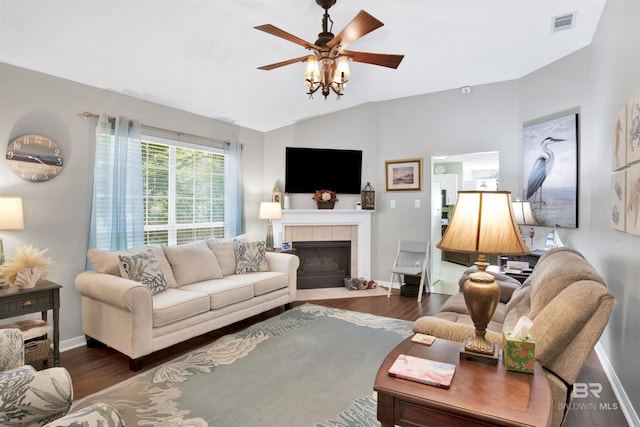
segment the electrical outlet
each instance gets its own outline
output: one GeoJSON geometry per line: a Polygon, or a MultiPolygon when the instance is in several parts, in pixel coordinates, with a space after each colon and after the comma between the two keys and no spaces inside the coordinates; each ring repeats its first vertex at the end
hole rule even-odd
{"type": "Polygon", "coordinates": [[[415,267],[418,268],[422,267],[421,266],[421,263],[418,261],[415,262],[415,267]]]}

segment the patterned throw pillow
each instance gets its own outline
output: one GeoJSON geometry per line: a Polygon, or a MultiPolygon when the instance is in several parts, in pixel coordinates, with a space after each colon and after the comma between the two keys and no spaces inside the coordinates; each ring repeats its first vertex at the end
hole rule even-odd
{"type": "Polygon", "coordinates": [[[160,266],[160,262],[153,249],[148,249],[143,252],[130,255],[119,255],[121,276],[140,283],[147,287],[153,295],[166,290],[167,284],[165,277],[160,266]]]}
{"type": "Polygon", "coordinates": [[[266,258],[266,253],[265,249],[266,245],[264,241],[258,242],[249,242],[234,240],[234,246],[236,257],[236,274],[240,274],[263,271],[269,271],[269,267],[266,258]]]}

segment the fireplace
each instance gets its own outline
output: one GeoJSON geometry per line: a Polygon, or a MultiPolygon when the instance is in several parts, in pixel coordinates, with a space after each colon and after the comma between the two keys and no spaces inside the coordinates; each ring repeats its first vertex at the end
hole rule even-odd
{"type": "Polygon", "coordinates": [[[333,287],[340,287],[344,286],[344,277],[350,277],[351,267],[350,263],[351,259],[351,241],[333,241],[294,241],[293,245],[300,260],[300,264],[297,274],[297,289],[303,289],[326,288],[333,287]]]}

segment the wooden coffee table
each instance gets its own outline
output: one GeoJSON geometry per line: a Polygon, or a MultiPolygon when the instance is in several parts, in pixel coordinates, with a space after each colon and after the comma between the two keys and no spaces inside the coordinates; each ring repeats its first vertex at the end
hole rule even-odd
{"type": "Polygon", "coordinates": [[[404,426],[471,426],[486,425],[509,426],[550,426],[552,411],[552,397],[550,387],[540,364],[536,361],[534,374],[506,371],[500,358],[498,366],[493,366],[472,360],[460,360],[459,354],[461,343],[438,339],[430,346],[414,343],[408,338],[391,351],[380,367],[376,377],[374,388],[378,394],[378,405],[377,416],[383,427],[404,426]],[[392,377],[388,375],[388,370],[399,354],[405,354],[455,364],[456,368],[451,388],[444,389],[392,377]]]}

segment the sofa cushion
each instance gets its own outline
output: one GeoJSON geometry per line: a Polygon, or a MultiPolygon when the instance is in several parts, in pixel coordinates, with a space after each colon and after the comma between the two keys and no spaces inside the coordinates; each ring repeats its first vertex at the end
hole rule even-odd
{"type": "Polygon", "coordinates": [[[167,289],[167,291],[157,294],[153,296],[153,326],[154,328],[173,323],[198,314],[208,312],[210,308],[209,298],[206,293],[198,292],[193,292],[181,289],[167,289]]]}
{"type": "Polygon", "coordinates": [[[550,250],[541,257],[536,266],[531,276],[530,287],[531,308],[529,316],[533,321],[539,312],[563,290],[575,282],[582,280],[592,280],[600,283],[605,284],[604,280],[580,253],[569,248],[564,247],[550,250]]]}
{"type": "Polygon", "coordinates": [[[263,271],[270,271],[266,257],[266,244],[264,241],[256,242],[247,242],[235,239],[234,241],[234,245],[236,257],[236,274],[242,274],[263,271]]]}
{"type": "Polygon", "coordinates": [[[268,272],[260,272],[229,276],[225,279],[234,280],[238,280],[244,282],[249,282],[253,284],[254,291],[254,295],[258,296],[266,294],[276,290],[288,287],[288,275],[284,273],[270,271],[268,272]]]}
{"type": "Polygon", "coordinates": [[[193,283],[211,279],[222,278],[222,273],[215,255],[204,241],[197,241],[186,244],[164,247],[165,254],[170,264],[178,286],[182,286],[193,283]]]}
{"type": "Polygon", "coordinates": [[[213,241],[213,239],[208,239],[207,244],[217,258],[223,276],[235,274],[236,268],[236,256],[233,241],[213,241]]]}
{"type": "Polygon", "coordinates": [[[169,288],[176,288],[177,284],[170,265],[161,246],[155,245],[148,245],[127,249],[111,251],[96,249],[88,249],[87,256],[91,264],[96,272],[110,274],[116,276],[121,276],[120,271],[120,255],[130,255],[139,253],[148,248],[152,248],[160,263],[161,268],[166,281],[169,288]]]}
{"type": "Polygon", "coordinates": [[[233,240],[248,241],[253,241],[255,240],[252,234],[247,233],[237,236],[238,237],[228,239],[212,238],[207,239],[206,242],[209,247],[215,254],[221,269],[223,276],[227,276],[236,274],[236,257],[234,244],[233,240]]]}
{"type": "Polygon", "coordinates": [[[125,255],[119,255],[120,263],[121,276],[140,283],[149,289],[153,295],[166,290],[167,284],[158,259],[155,254],[154,250],[150,248],[146,248],[145,250],[137,254],[125,255]]]}
{"type": "Polygon", "coordinates": [[[209,280],[184,286],[179,290],[188,290],[208,295],[210,308],[217,309],[239,302],[252,299],[254,296],[254,289],[253,284],[249,281],[241,281],[224,278],[223,279],[209,280]]]}

